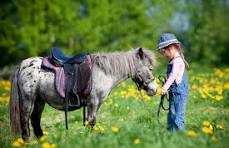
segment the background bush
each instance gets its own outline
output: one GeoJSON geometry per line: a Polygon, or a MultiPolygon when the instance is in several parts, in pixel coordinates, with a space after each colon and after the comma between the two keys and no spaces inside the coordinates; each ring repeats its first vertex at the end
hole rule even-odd
{"type": "Polygon", "coordinates": [[[228,37],[229,32],[227,26],[229,26],[227,17],[229,1],[225,0],[165,0],[134,0],[130,1],[116,0],[102,0],[98,1],[92,0],[67,0],[63,1],[57,0],[43,0],[45,1],[35,0],[31,1],[25,0],[16,0],[12,1],[2,0],[0,3],[0,56],[0,67],[11,64],[31,56],[43,56],[49,53],[50,47],[57,46],[63,48],[67,54],[75,54],[81,52],[110,51],[125,50],[138,46],[143,46],[151,49],[155,49],[159,35],[163,32],[167,31],[175,33],[184,45],[186,51],[186,55],[191,62],[196,60],[201,63],[212,64],[228,64],[228,46],[229,48],[228,37]]]}

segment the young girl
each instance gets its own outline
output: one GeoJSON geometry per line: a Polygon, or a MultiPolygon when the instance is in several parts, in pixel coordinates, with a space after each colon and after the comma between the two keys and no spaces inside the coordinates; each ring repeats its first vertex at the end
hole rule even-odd
{"type": "Polygon", "coordinates": [[[185,59],[183,53],[180,43],[177,39],[174,34],[168,33],[163,33],[159,39],[158,48],[163,55],[169,59],[169,62],[167,68],[167,79],[161,90],[162,94],[166,94],[168,91],[169,95],[169,101],[168,124],[168,129],[169,131],[173,131],[184,130],[185,128],[184,122],[185,118],[185,110],[187,101],[188,93],[188,81],[186,72],[185,68],[189,66],[185,59]]]}

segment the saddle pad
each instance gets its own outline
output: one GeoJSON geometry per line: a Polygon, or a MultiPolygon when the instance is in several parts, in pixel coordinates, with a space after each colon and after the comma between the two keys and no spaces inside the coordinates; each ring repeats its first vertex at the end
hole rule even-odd
{"type": "Polygon", "coordinates": [[[61,97],[65,98],[65,77],[64,68],[62,67],[57,67],[53,65],[49,59],[49,57],[44,57],[42,61],[42,65],[41,65],[43,69],[47,69],[51,71],[55,74],[55,87],[57,91],[61,97]]]}

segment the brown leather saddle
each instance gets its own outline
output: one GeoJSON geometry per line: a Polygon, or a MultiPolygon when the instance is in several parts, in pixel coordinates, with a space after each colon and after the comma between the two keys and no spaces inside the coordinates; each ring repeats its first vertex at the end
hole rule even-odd
{"type": "Polygon", "coordinates": [[[80,54],[73,56],[67,56],[58,48],[52,48],[50,56],[44,58],[42,62],[42,67],[46,69],[48,69],[55,73],[55,86],[57,90],[57,91],[64,100],[65,102],[65,107],[62,109],[65,111],[66,121],[66,129],[67,127],[67,112],[70,111],[75,110],[82,107],[86,105],[86,99],[90,93],[91,89],[91,71],[92,67],[91,56],[88,54],[80,54]]]}
{"type": "Polygon", "coordinates": [[[50,57],[52,62],[61,67],[63,67],[65,75],[65,98],[69,100],[69,109],[70,111],[72,106],[74,111],[75,107],[76,108],[81,106],[81,100],[87,96],[89,92],[88,88],[90,84],[91,72],[91,63],[90,56],[86,54],[80,54],[70,57],[63,54],[59,48],[52,48],[51,53],[51,57],[50,57]]]}

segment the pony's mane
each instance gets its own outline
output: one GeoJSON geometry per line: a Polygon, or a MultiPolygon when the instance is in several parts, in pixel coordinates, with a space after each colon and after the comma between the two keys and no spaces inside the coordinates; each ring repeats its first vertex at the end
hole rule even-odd
{"type": "MultiPolygon", "coordinates": [[[[138,60],[136,54],[137,56],[137,49],[134,49],[129,51],[123,52],[104,53],[100,53],[92,54],[96,57],[95,61],[100,68],[107,74],[116,75],[124,74],[126,75],[130,73],[130,74],[134,74],[135,72],[136,67],[136,63],[138,60]]],[[[150,51],[145,49],[143,49],[145,57],[149,60],[153,68],[155,66],[155,62],[156,62],[154,54],[150,51]]]]}

